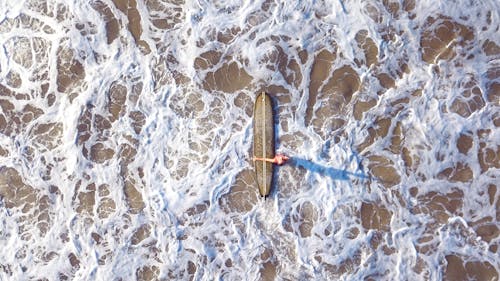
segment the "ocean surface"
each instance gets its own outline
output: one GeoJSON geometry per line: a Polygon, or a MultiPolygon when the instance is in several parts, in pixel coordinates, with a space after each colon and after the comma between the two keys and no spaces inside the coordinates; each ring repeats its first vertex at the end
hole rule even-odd
{"type": "Polygon", "coordinates": [[[386,0],[380,1],[346,0],[285,1],[281,0],[124,0],[0,0],[0,280],[499,280],[500,248],[500,2],[496,0],[386,0]],[[275,169],[273,190],[267,199],[261,198],[256,187],[252,158],[253,110],[256,95],[265,90],[274,101],[276,150],[293,158],[285,165],[275,169]]]}

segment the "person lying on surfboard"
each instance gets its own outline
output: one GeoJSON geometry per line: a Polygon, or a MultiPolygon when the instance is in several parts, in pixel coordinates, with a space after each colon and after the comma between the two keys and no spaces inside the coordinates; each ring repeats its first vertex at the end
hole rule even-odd
{"type": "Polygon", "coordinates": [[[283,154],[276,154],[274,158],[268,158],[254,157],[253,160],[256,161],[263,161],[270,162],[272,163],[280,166],[286,163],[286,162],[290,158],[283,154]]]}

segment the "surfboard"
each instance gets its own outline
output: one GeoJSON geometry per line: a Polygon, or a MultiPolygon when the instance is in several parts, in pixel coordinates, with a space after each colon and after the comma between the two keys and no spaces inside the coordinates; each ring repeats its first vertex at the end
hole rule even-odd
{"type": "MultiPolygon", "coordinates": [[[[253,141],[253,151],[254,157],[269,158],[274,158],[275,145],[274,142],[274,128],[273,119],[272,102],[269,96],[264,91],[257,96],[254,108],[253,131],[254,140],[253,141]]],[[[272,183],[273,167],[272,163],[264,161],[254,161],[254,167],[256,180],[261,196],[267,196],[270,191],[272,183]]]]}

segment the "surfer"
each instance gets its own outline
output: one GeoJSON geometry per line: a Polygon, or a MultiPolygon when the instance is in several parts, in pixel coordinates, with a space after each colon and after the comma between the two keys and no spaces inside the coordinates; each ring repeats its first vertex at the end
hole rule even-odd
{"type": "Polygon", "coordinates": [[[268,158],[254,157],[253,160],[256,161],[263,161],[270,162],[272,163],[280,166],[286,163],[286,162],[290,158],[283,154],[276,154],[274,158],[268,158]]]}

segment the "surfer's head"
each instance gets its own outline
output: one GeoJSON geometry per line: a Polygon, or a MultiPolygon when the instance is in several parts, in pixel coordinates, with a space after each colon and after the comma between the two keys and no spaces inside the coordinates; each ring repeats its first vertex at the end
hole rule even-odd
{"type": "Polygon", "coordinates": [[[287,155],[281,154],[276,154],[274,158],[274,163],[278,165],[282,165],[286,163],[287,160],[289,160],[289,157],[285,156],[287,155]]]}

